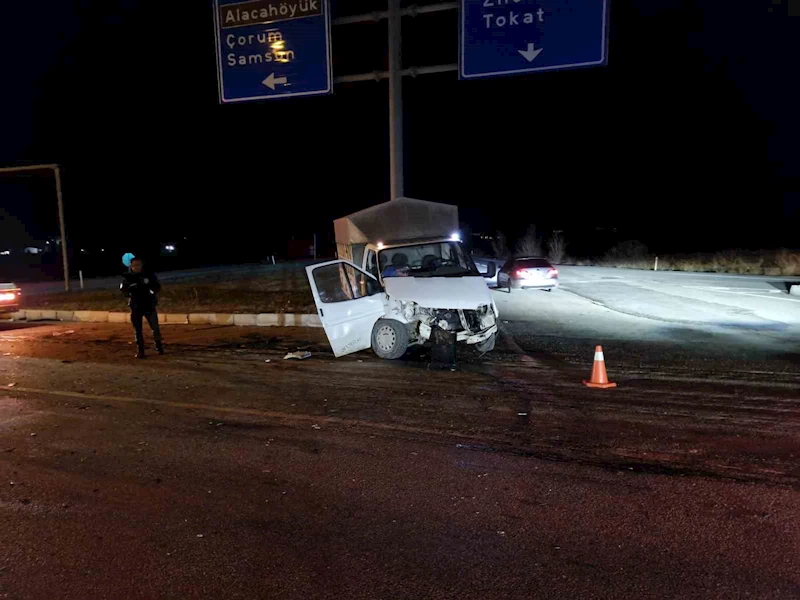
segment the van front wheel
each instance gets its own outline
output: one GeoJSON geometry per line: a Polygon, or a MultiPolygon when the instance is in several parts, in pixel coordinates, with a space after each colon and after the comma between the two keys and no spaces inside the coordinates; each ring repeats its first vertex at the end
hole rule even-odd
{"type": "Polygon", "coordinates": [[[409,345],[409,335],[406,326],[398,321],[389,319],[379,319],[375,324],[372,331],[371,341],[372,349],[379,358],[393,360],[402,357],[409,345]]]}

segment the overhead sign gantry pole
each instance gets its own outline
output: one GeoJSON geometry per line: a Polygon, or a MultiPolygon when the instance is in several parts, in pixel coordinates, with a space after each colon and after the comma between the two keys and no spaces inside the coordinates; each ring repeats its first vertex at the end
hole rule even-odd
{"type": "Polygon", "coordinates": [[[69,270],[69,266],[64,211],[62,192],[60,166],[56,164],[42,164],[38,165],[33,165],[12,167],[0,168],[0,174],[5,173],[15,173],[31,171],[52,170],[54,173],[57,199],[63,266],[65,291],[70,291],[69,270]]]}
{"type": "Polygon", "coordinates": [[[608,0],[461,0],[401,8],[399,0],[388,0],[388,10],[330,19],[328,0],[215,0],[220,97],[224,103],[299,95],[330,93],[330,24],[338,26],[388,19],[388,71],[339,76],[332,79],[336,83],[389,79],[390,198],[394,200],[404,195],[404,159],[402,77],[458,71],[460,79],[484,78],[607,64],[608,0]],[[459,64],[402,68],[401,18],[459,9],[459,64]]]}

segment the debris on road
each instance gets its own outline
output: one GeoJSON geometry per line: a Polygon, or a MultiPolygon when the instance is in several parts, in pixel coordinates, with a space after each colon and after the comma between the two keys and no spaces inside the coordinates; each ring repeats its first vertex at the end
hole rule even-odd
{"type": "Polygon", "coordinates": [[[291,359],[304,360],[311,357],[311,353],[306,351],[304,352],[299,351],[295,352],[291,352],[284,356],[284,360],[291,359]]]}
{"type": "Polygon", "coordinates": [[[312,427],[313,429],[320,430],[321,428],[321,426],[317,424],[313,424],[312,427]]]}
{"type": "Polygon", "coordinates": [[[270,359],[266,359],[265,362],[266,363],[270,363],[271,361],[270,359]]]}
{"type": "Polygon", "coordinates": [[[8,382],[7,387],[11,388],[16,386],[16,383],[14,382],[10,383],[9,384],[8,382]]]}

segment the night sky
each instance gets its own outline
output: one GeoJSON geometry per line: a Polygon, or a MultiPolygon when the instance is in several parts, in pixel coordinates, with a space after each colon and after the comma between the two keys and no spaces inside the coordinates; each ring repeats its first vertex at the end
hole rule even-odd
{"type": "MultiPolygon", "coordinates": [[[[800,88],[796,84],[800,46],[800,10],[783,0],[740,2],[701,0],[619,0],[612,2],[609,66],[476,81],[458,81],[456,73],[405,79],[406,135],[406,196],[459,204],[463,220],[475,231],[501,229],[513,235],[532,222],[541,230],[564,229],[578,249],[581,233],[598,227],[615,228],[620,239],[639,239],[656,251],[710,251],[727,248],[800,247],[800,88]]],[[[333,96],[223,106],[218,103],[211,1],[117,0],[42,0],[4,3],[0,22],[1,124],[0,166],[53,161],[63,165],[68,232],[75,245],[117,249],[135,243],[191,239],[212,248],[241,248],[243,254],[280,250],[288,236],[332,235],[332,219],[388,198],[387,82],[338,85],[333,96]]],[[[34,239],[57,233],[52,180],[36,175],[22,179],[0,178],[1,234],[13,243],[26,231],[34,239]]],[[[457,62],[458,27],[456,11],[404,20],[404,63],[406,67],[457,62]]],[[[386,22],[333,28],[334,75],[357,73],[386,67],[386,22]]],[[[381,0],[338,0],[333,17],[385,8],[381,0]]]]}

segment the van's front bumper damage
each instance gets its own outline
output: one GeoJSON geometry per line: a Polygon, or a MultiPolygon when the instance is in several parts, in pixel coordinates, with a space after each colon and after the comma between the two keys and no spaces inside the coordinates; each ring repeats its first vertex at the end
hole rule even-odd
{"type": "Polygon", "coordinates": [[[456,341],[470,345],[484,342],[498,331],[495,312],[491,305],[480,306],[477,310],[446,310],[418,309],[417,314],[419,321],[417,333],[418,342],[423,343],[429,340],[434,327],[456,334],[456,341]]]}
{"type": "Polygon", "coordinates": [[[484,342],[493,335],[497,333],[498,329],[497,324],[485,330],[477,333],[473,333],[465,331],[459,332],[457,335],[457,342],[463,342],[469,345],[480,343],[484,342]]]}

